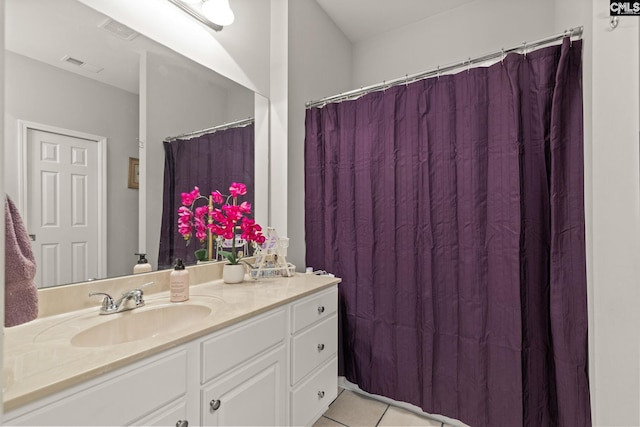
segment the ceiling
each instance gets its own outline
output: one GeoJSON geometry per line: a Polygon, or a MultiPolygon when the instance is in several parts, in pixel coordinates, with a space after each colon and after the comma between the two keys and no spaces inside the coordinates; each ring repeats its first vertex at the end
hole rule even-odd
{"type": "Polygon", "coordinates": [[[353,44],[371,37],[399,28],[472,2],[477,0],[315,0],[353,44]]]}

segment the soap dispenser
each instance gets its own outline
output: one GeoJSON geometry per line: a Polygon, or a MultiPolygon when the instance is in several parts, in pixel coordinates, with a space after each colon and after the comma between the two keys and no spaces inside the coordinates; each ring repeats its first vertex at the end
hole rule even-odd
{"type": "Polygon", "coordinates": [[[181,302],[189,299],[189,273],[186,269],[182,259],[178,258],[175,263],[175,268],[170,274],[170,302],[181,302]]]}
{"type": "Polygon", "coordinates": [[[139,255],[139,259],[133,269],[133,274],[148,272],[152,271],[152,267],[151,265],[146,258],[146,254],[142,253],[136,253],[135,255],[139,255]]]}

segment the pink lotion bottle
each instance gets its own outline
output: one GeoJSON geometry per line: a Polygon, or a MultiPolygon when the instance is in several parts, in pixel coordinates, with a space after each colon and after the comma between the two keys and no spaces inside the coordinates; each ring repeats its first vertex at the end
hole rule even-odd
{"type": "Polygon", "coordinates": [[[182,259],[178,258],[176,261],[174,270],[170,274],[170,302],[182,302],[189,299],[189,273],[186,269],[182,259]]]}

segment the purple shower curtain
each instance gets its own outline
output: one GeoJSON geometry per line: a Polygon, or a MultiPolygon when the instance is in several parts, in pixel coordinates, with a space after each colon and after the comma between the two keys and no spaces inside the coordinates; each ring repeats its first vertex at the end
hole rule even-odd
{"type": "Polygon", "coordinates": [[[190,191],[196,186],[200,187],[201,194],[207,195],[216,190],[220,190],[224,194],[228,194],[229,185],[233,182],[241,182],[247,184],[248,192],[242,201],[254,202],[254,124],[228,129],[189,139],[180,139],[164,143],[165,153],[163,204],[158,263],[159,269],[168,268],[180,257],[187,264],[196,264],[194,252],[201,247],[196,238],[187,247],[183,237],[178,233],[177,222],[177,211],[181,204],[181,193],[190,191]]]}
{"type": "Polygon", "coordinates": [[[307,110],[305,152],[306,265],[333,272],[344,280],[339,288],[341,308],[341,372],[368,392],[415,404],[428,413],[442,414],[475,426],[591,426],[587,353],[587,319],[583,187],[583,137],[581,67],[581,42],[565,40],[561,46],[551,46],[524,55],[510,54],[498,64],[397,86],[352,100],[307,110]]]}

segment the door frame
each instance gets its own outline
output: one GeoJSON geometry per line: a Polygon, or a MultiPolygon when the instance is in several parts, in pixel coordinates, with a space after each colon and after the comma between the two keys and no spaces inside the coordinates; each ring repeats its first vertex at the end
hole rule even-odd
{"type": "Polygon", "coordinates": [[[98,263],[98,278],[107,278],[107,170],[107,153],[106,148],[107,138],[102,136],[67,129],[23,120],[17,120],[17,126],[19,143],[18,188],[19,195],[18,206],[23,215],[23,220],[28,231],[29,228],[28,219],[28,199],[26,193],[28,178],[28,130],[41,131],[79,138],[94,142],[98,145],[98,204],[97,208],[98,216],[98,253],[96,254],[98,263]]]}

